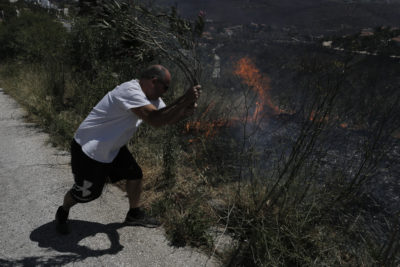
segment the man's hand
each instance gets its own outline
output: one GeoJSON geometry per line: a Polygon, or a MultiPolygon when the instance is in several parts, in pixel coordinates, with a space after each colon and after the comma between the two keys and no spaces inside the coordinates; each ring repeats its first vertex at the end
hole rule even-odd
{"type": "MultiPolygon", "coordinates": [[[[193,87],[195,92],[195,96],[196,98],[195,102],[197,102],[198,98],[200,97],[201,91],[201,85],[197,85],[193,87]]],[[[196,106],[197,108],[197,103],[196,106]]]]}
{"type": "Polygon", "coordinates": [[[201,87],[199,84],[188,89],[186,93],[178,99],[172,104],[165,107],[161,109],[157,109],[154,105],[151,104],[131,109],[136,115],[147,123],[153,126],[157,127],[168,124],[172,124],[177,122],[193,114],[197,105],[197,101],[200,95],[201,91],[200,92],[201,87]]]}
{"type": "Polygon", "coordinates": [[[201,85],[197,85],[188,89],[184,96],[185,100],[185,103],[187,100],[187,103],[195,103],[198,99],[200,97],[201,91],[201,85]]]}
{"type": "Polygon", "coordinates": [[[184,112],[184,117],[187,117],[192,116],[197,107],[197,101],[200,96],[201,92],[201,85],[197,85],[188,89],[184,96],[185,100],[189,105],[185,107],[184,112]]]}

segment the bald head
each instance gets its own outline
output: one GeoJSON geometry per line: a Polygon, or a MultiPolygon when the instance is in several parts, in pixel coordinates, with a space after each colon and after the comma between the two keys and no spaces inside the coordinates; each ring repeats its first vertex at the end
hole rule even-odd
{"type": "Polygon", "coordinates": [[[161,65],[152,65],[143,71],[140,76],[140,81],[139,81],[141,88],[146,95],[150,100],[154,100],[160,97],[168,90],[171,79],[170,71],[161,65]]]}
{"type": "Polygon", "coordinates": [[[169,84],[171,77],[170,73],[169,73],[168,69],[167,69],[161,65],[152,65],[143,71],[140,76],[140,79],[151,79],[156,78],[164,82],[169,84]]]}

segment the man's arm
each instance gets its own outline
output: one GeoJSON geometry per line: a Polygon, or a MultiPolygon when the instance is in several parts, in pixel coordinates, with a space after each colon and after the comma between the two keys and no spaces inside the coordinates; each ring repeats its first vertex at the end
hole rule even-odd
{"type": "Polygon", "coordinates": [[[175,101],[175,102],[168,106],[158,110],[155,106],[151,104],[136,108],[131,109],[138,117],[142,119],[147,123],[155,127],[159,127],[164,125],[171,124],[175,123],[190,115],[190,111],[195,108],[196,104],[196,100],[198,99],[199,95],[200,86],[196,86],[191,88],[182,96],[175,101]]]}

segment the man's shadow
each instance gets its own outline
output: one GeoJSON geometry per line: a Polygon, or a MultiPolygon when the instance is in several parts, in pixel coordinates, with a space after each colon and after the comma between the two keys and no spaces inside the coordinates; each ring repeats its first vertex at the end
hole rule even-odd
{"type": "Polygon", "coordinates": [[[113,223],[105,225],[100,223],[90,222],[78,220],[69,220],[69,225],[72,232],[67,235],[61,235],[56,232],[54,221],[45,224],[32,231],[30,238],[32,241],[37,242],[39,247],[49,248],[59,252],[70,253],[67,255],[60,255],[49,258],[39,258],[35,257],[22,259],[23,265],[36,264],[46,265],[59,264],[64,264],[76,261],[80,261],[89,257],[98,257],[107,254],[116,254],[124,248],[120,243],[119,238],[119,234],[117,230],[125,226],[123,223],[113,223]],[[100,233],[101,234],[105,234],[109,240],[109,242],[104,240],[104,238],[95,238],[90,241],[91,247],[100,247],[100,249],[94,249],[84,245],[80,245],[79,243],[86,238],[95,236],[100,233]]]}

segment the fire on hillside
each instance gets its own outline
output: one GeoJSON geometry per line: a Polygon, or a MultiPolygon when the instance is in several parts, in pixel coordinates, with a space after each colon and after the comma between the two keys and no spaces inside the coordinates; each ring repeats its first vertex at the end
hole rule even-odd
{"type": "MultiPolygon", "coordinates": [[[[263,120],[266,120],[267,114],[279,114],[283,112],[278,106],[274,104],[269,93],[270,87],[270,79],[268,76],[261,74],[260,70],[255,65],[250,58],[244,57],[237,61],[233,72],[237,77],[241,78],[244,84],[246,85],[257,94],[257,98],[253,114],[247,118],[238,118],[220,119],[209,122],[204,121],[206,116],[215,106],[215,102],[210,103],[197,121],[188,122],[185,127],[186,132],[193,132],[202,135],[207,138],[211,138],[215,136],[220,128],[235,125],[237,122],[246,120],[252,122],[263,120]],[[267,113],[266,107],[270,108],[267,113]]],[[[194,138],[188,141],[193,142],[194,138]]]]}

